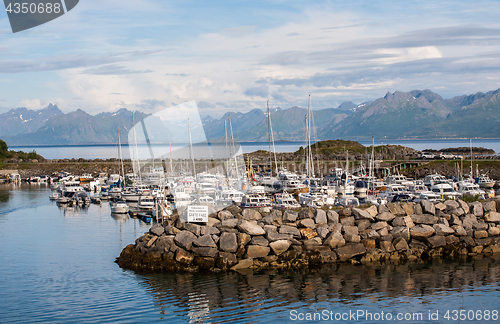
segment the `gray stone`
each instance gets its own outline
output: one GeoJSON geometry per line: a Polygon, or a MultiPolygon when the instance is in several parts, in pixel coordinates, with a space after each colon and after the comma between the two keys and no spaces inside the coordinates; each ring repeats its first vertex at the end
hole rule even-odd
{"type": "Polygon", "coordinates": [[[460,199],[458,200],[457,201],[464,212],[466,214],[468,214],[470,212],[469,207],[467,203],[460,199]]]}
{"type": "Polygon", "coordinates": [[[437,202],[439,203],[435,204],[435,208],[436,210],[445,211],[447,207],[446,205],[441,202],[437,202]]]}
{"type": "Polygon", "coordinates": [[[387,222],[383,221],[378,221],[380,222],[374,223],[372,224],[370,228],[375,230],[377,231],[383,228],[386,228],[388,226],[387,222]]]}
{"type": "Polygon", "coordinates": [[[359,219],[355,221],[356,226],[358,227],[359,231],[362,231],[370,227],[372,223],[367,219],[359,219]]]}
{"type": "Polygon", "coordinates": [[[489,235],[491,236],[495,236],[500,235],[500,228],[496,227],[489,227],[488,232],[489,235]]]}
{"type": "Polygon", "coordinates": [[[414,224],[422,224],[433,225],[438,223],[439,218],[435,216],[427,214],[422,214],[424,215],[412,215],[411,218],[414,224]]]}
{"type": "Polygon", "coordinates": [[[484,213],[491,212],[496,212],[496,205],[495,201],[484,201],[486,202],[482,202],[483,209],[484,213]]]}
{"type": "Polygon", "coordinates": [[[328,228],[320,227],[321,228],[317,228],[316,231],[320,237],[324,239],[328,235],[330,231],[329,232],[328,228]]]}
{"type": "Polygon", "coordinates": [[[354,226],[355,224],[355,218],[352,216],[348,217],[347,217],[340,219],[340,223],[344,226],[354,226]]]}
{"type": "Polygon", "coordinates": [[[385,227],[381,229],[376,232],[380,235],[379,236],[383,237],[381,236],[387,236],[389,233],[388,227],[385,227]]]}
{"type": "Polygon", "coordinates": [[[327,223],[328,221],[327,216],[325,211],[321,209],[316,209],[316,214],[314,220],[316,224],[320,224],[327,223]]]}
{"type": "Polygon", "coordinates": [[[190,249],[192,250],[194,254],[204,257],[209,257],[213,258],[217,255],[218,251],[216,248],[208,247],[196,247],[194,246],[190,249]]]}
{"type": "Polygon", "coordinates": [[[230,268],[238,263],[236,256],[232,253],[224,252],[219,252],[215,260],[215,266],[220,269],[224,270],[230,268]]]}
{"type": "Polygon", "coordinates": [[[384,204],[379,204],[377,208],[378,208],[378,214],[381,214],[385,212],[390,212],[389,208],[384,204]]]}
{"type": "Polygon", "coordinates": [[[334,225],[329,226],[329,230],[330,232],[334,232],[341,233],[343,228],[342,224],[338,223],[336,224],[332,224],[334,225]]]}
{"type": "Polygon", "coordinates": [[[485,223],[481,221],[482,222],[475,223],[473,226],[474,229],[477,230],[482,230],[486,231],[488,228],[489,227],[488,224],[485,223]]]}
{"type": "Polygon", "coordinates": [[[388,222],[392,220],[396,217],[395,215],[389,212],[384,212],[382,213],[377,215],[376,218],[376,219],[380,221],[384,221],[388,222]]]}
{"type": "Polygon", "coordinates": [[[479,239],[487,238],[488,236],[488,232],[485,230],[478,230],[474,231],[474,238],[479,239]]]}
{"type": "Polygon", "coordinates": [[[261,219],[262,222],[267,225],[281,225],[282,223],[282,218],[281,211],[277,210],[273,210],[269,215],[261,219]]]}
{"type": "Polygon", "coordinates": [[[329,223],[339,223],[339,216],[337,212],[332,210],[328,210],[327,213],[327,218],[329,223]]]}
{"type": "Polygon", "coordinates": [[[361,242],[361,236],[359,235],[352,235],[344,234],[344,239],[345,237],[346,242],[354,243],[358,243],[361,242]]]}
{"type": "Polygon", "coordinates": [[[235,217],[234,216],[230,211],[226,210],[223,210],[218,212],[217,217],[218,217],[220,221],[222,221],[226,219],[230,219],[235,217]]]}
{"type": "Polygon", "coordinates": [[[238,262],[238,263],[229,269],[233,270],[240,270],[250,268],[252,265],[253,267],[253,260],[250,258],[246,258],[248,259],[243,259],[238,262]]]}
{"type": "Polygon", "coordinates": [[[245,220],[244,220],[238,225],[238,229],[250,235],[264,235],[266,234],[262,227],[252,223],[245,220]]]}
{"type": "Polygon", "coordinates": [[[279,229],[279,233],[282,234],[290,234],[294,236],[295,237],[300,238],[301,236],[301,234],[299,230],[295,227],[286,225],[282,225],[279,229]]]}
{"type": "Polygon", "coordinates": [[[170,235],[174,235],[178,234],[181,230],[180,230],[175,227],[171,225],[168,225],[164,227],[164,230],[165,234],[170,235]]]}
{"type": "Polygon", "coordinates": [[[240,246],[245,246],[250,242],[252,238],[251,235],[245,233],[239,232],[237,234],[237,245],[240,246]]]}
{"type": "Polygon", "coordinates": [[[375,217],[378,213],[377,207],[373,205],[366,209],[366,211],[373,217],[375,217]]]}
{"type": "Polygon", "coordinates": [[[201,226],[196,224],[189,223],[185,223],[184,225],[184,229],[191,232],[197,236],[199,236],[201,231],[201,226]]]}
{"type": "Polygon", "coordinates": [[[237,235],[234,233],[229,233],[225,232],[221,234],[218,244],[219,244],[219,249],[226,252],[236,252],[238,248],[237,241],[237,235]]]}
{"type": "Polygon", "coordinates": [[[242,211],[242,213],[243,219],[248,220],[259,220],[263,217],[262,216],[257,210],[249,208],[247,208],[242,211]]]}
{"type": "Polygon", "coordinates": [[[494,211],[490,211],[486,213],[484,218],[486,222],[489,222],[500,223],[500,213],[494,211]]]}
{"type": "Polygon", "coordinates": [[[305,218],[307,219],[301,219],[298,223],[297,227],[300,228],[309,228],[314,229],[316,225],[313,219],[305,218]]]}
{"type": "Polygon", "coordinates": [[[206,226],[210,227],[214,227],[218,225],[219,223],[220,225],[220,220],[219,220],[215,218],[209,217],[206,226]]]}
{"type": "Polygon", "coordinates": [[[462,222],[459,217],[455,216],[452,215],[452,216],[450,220],[449,225],[458,225],[462,226],[462,222]]]}
{"type": "Polygon", "coordinates": [[[352,208],[352,212],[356,220],[357,219],[367,219],[373,222],[374,218],[370,213],[365,210],[360,209],[356,208],[352,208]]]}
{"type": "Polygon", "coordinates": [[[201,236],[194,241],[193,242],[194,245],[201,247],[211,247],[216,248],[217,246],[213,240],[210,234],[206,234],[206,235],[201,236]]]}
{"type": "Polygon", "coordinates": [[[273,242],[272,242],[268,245],[270,246],[274,253],[274,254],[279,255],[287,251],[291,244],[292,243],[288,240],[278,240],[273,242]]]}
{"type": "Polygon", "coordinates": [[[269,231],[277,232],[277,228],[279,227],[272,225],[264,225],[263,228],[264,229],[266,233],[271,232],[269,231]]]}
{"type": "Polygon", "coordinates": [[[254,245],[267,246],[269,245],[269,241],[265,238],[262,236],[253,236],[250,242],[250,244],[254,245]]]}
{"type": "Polygon", "coordinates": [[[446,207],[447,211],[451,211],[460,207],[460,205],[457,201],[453,200],[446,200],[444,203],[444,204],[446,207]]]}
{"type": "Polygon", "coordinates": [[[220,237],[218,235],[212,234],[211,236],[215,243],[217,244],[219,241],[220,237]]]}
{"type": "Polygon", "coordinates": [[[455,209],[454,209],[450,211],[450,214],[456,216],[461,216],[465,215],[465,214],[464,210],[460,207],[455,209]]]}
{"type": "Polygon", "coordinates": [[[296,221],[298,217],[298,212],[290,210],[286,210],[283,215],[283,222],[286,223],[292,223],[296,221]]]}
{"type": "Polygon", "coordinates": [[[270,251],[270,249],[271,248],[258,245],[248,245],[247,248],[247,253],[246,251],[247,256],[253,259],[260,258],[264,257],[268,255],[270,251]]]}
{"type": "Polygon", "coordinates": [[[351,235],[358,235],[359,233],[359,231],[357,227],[355,226],[343,226],[343,228],[344,234],[351,235]]]}
{"type": "Polygon", "coordinates": [[[400,203],[388,203],[387,206],[392,214],[399,216],[403,216],[407,214],[406,213],[404,209],[402,208],[400,203]]]}
{"type": "Polygon", "coordinates": [[[455,232],[455,230],[443,224],[434,224],[433,226],[436,235],[440,235],[444,236],[454,234],[455,232]]]}
{"type": "Polygon", "coordinates": [[[226,219],[221,222],[219,226],[219,228],[235,228],[238,224],[238,219],[234,218],[230,219],[226,219]]]}
{"type": "Polygon", "coordinates": [[[426,239],[434,234],[435,232],[434,228],[430,226],[424,224],[420,224],[410,229],[410,234],[411,238],[414,238],[418,240],[426,239]]]}
{"type": "Polygon", "coordinates": [[[347,243],[346,242],[343,236],[338,232],[331,232],[329,236],[324,240],[323,244],[331,247],[332,248],[340,247],[345,245],[347,243]]]}
{"type": "Polygon", "coordinates": [[[421,205],[417,203],[417,204],[414,205],[414,214],[423,214],[423,211],[421,205]]]}
{"type": "Polygon", "coordinates": [[[396,226],[398,227],[394,227],[392,231],[389,233],[395,238],[393,239],[401,238],[406,239],[404,240],[409,241],[410,237],[410,230],[405,226],[396,226]]]}
{"type": "Polygon", "coordinates": [[[382,251],[387,252],[391,252],[395,251],[395,247],[393,245],[390,241],[380,241],[379,243],[379,247],[382,251]]]}
{"type": "Polygon", "coordinates": [[[420,203],[424,214],[430,214],[434,215],[435,213],[435,207],[433,203],[429,201],[425,200],[421,201],[420,203]]]}
{"type": "Polygon", "coordinates": [[[191,264],[194,258],[193,254],[185,250],[180,248],[178,249],[177,250],[175,256],[175,260],[183,264],[187,264],[187,265],[191,264]]]}
{"type": "Polygon", "coordinates": [[[469,204],[470,213],[478,217],[483,216],[483,207],[481,203],[476,201],[469,204]]]}
{"type": "Polygon", "coordinates": [[[290,240],[292,239],[292,235],[290,234],[280,234],[276,232],[267,232],[266,236],[267,240],[271,242],[279,240],[290,240]]]}
{"type": "Polygon", "coordinates": [[[393,244],[395,249],[395,250],[400,251],[405,251],[409,249],[409,247],[407,241],[401,238],[397,238],[399,239],[395,239],[393,244]]]}
{"type": "Polygon", "coordinates": [[[444,236],[436,235],[427,238],[427,241],[431,247],[435,248],[436,247],[444,246],[448,243],[446,243],[446,239],[444,236]]]}
{"type": "Polygon", "coordinates": [[[156,246],[161,247],[167,249],[172,245],[175,244],[174,239],[175,236],[171,235],[163,235],[158,238],[156,242],[156,246]]]}
{"type": "Polygon", "coordinates": [[[314,213],[308,208],[303,208],[305,209],[301,209],[298,215],[298,219],[304,219],[308,218],[313,219],[314,217],[314,213]]]}
{"type": "Polygon", "coordinates": [[[366,253],[366,249],[364,245],[360,243],[352,243],[339,247],[336,251],[341,262],[346,261],[358,255],[362,255],[362,254],[366,253]]]}
{"type": "Polygon", "coordinates": [[[150,233],[157,236],[161,236],[165,231],[163,226],[159,224],[156,224],[152,226],[149,231],[150,233]]]}
{"type": "Polygon", "coordinates": [[[375,230],[371,229],[366,229],[366,230],[359,232],[359,236],[360,235],[362,239],[375,239],[380,237],[380,235],[375,230]]]}
{"type": "Polygon", "coordinates": [[[216,227],[202,226],[201,228],[200,235],[204,235],[208,234],[212,235],[216,235],[220,234],[220,230],[217,228],[216,227]]]}
{"type": "Polygon", "coordinates": [[[186,250],[190,250],[194,241],[197,239],[196,235],[189,231],[185,230],[179,232],[174,238],[175,243],[186,250]]]}

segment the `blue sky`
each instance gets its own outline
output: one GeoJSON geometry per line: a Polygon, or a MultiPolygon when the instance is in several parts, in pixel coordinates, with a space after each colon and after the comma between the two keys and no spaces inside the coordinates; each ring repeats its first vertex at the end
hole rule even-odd
{"type": "Polygon", "coordinates": [[[195,99],[204,114],[219,116],[228,111],[247,111],[254,108],[264,108],[268,99],[272,107],[307,106],[307,96],[311,92],[313,109],[336,107],[346,99],[358,103],[382,97],[387,92],[430,89],[446,98],[500,88],[500,2],[493,1],[348,1],[185,1],[82,0],[74,9],[60,18],[26,31],[12,34],[6,13],[0,13],[0,113],[19,107],[38,109],[55,102],[65,112],[81,109],[93,114],[125,108],[152,112],[195,99]]]}

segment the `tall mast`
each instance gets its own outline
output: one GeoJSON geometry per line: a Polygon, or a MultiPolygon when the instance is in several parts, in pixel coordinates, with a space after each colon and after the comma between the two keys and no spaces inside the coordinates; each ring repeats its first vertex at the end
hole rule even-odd
{"type": "Polygon", "coordinates": [[[311,96],[309,93],[308,110],[307,124],[307,128],[308,136],[307,134],[308,143],[308,147],[309,153],[308,151],[309,156],[310,170],[310,176],[314,177],[314,165],[312,157],[311,144],[311,96]]]}
{"type": "Polygon", "coordinates": [[[470,178],[473,179],[473,163],[472,146],[472,139],[470,139],[470,155],[471,159],[470,172],[470,178]]]}
{"type": "Polygon", "coordinates": [[[173,174],[172,156],[172,150],[171,141],[169,147],[170,145],[170,171],[171,177],[175,176],[173,174]]]}
{"type": "Polygon", "coordinates": [[[118,148],[121,167],[121,172],[124,180],[125,177],[124,170],[124,169],[122,153],[121,148],[121,146],[120,133],[118,128],[118,148]]]}
{"type": "Polygon", "coordinates": [[[234,161],[235,165],[236,179],[239,179],[238,167],[235,149],[234,144],[234,140],[231,122],[230,118],[230,114],[229,116],[228,115],[229,119],[228,121],[229,125],[230,145],[231,156],[233,156],[233,152],[234,154],[234,161]]]}
{"type": "Polygon", "coordinates": [[[189,147],[189,152],[190,158],[192,161],[193,172],[193,176],[196,180],[196,172],[195,165],[194,154],[192,144],[191,134],[190,130],[190,126],[189,117],[188,120],[188,129],[189,147]]]}
{"type": "Polygon", "coordinates": [[[310,165],[308,149],[309,149],[308,142],[308,117],[306,113],[305,118],[305,126],[306,144],[305,150],[306,158],[306,177],[309,178],[310,178],[310,165]]]}
{"type": "Polygon", "coordinates": [[[270,170],[270,174],[272,178],[272,160],[271,141],[271,121],[270,114],[269,99],[267,102],[268,121],[268,127],[269,145],[269,156],[270,170]]]}
{"type": "Polygon", "coordinates": [[[134,139],[133,148],[133,154],[136,159],[137,163],[137,165],[139,181],[142,183],[141,173],[140,168],[140,163],[137,150],[137,142],[135,126],[135,110],[133,113],[133,127],[132,125],[133,133],[133,141],[134,139]]]}

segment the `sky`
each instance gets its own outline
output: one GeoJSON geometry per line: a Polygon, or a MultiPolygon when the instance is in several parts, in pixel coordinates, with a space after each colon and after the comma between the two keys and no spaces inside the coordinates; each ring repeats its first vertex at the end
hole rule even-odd
{"type": "Polygon", "coordinates": [[[17,107],[40,109],[52,102],[65,112],[81,109],[92,114],[115,111],[122,108],[150,113],[195,99],[201,114],[218,117],[229,111],[245,112],[255,108],[264,109],[268,100],[271,107],[288,108],[294,106],[307,107],[308,94],[312,94],[312,109],[334,108],[348,100],[357,104],[382,97],[388,92],[430,89],[445,98],[500,89],[500,1],[494,1],[327,1],[309,1],[255,0],[251,1],[81,0],[75,8],[57,19],[25,31],[13,34],[5,11],[0,13],[0,114],[17,107]]]}

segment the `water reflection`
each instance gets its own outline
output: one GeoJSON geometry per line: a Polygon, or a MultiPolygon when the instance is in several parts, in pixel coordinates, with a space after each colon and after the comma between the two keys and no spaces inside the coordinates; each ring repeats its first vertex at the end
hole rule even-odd
{"type": "MultiPolygon", "coordinates": [[[[300,307],[315,311],[322,309],[383,306],[414,307],[416,299],[421,308],[429,300],[428,307],[458,307],[446,296],[456,294],[463,296],[473,295],[475,290],[482,287],[490,292],[484,295],[474,297],[478,304],[493,301],[493,305],[497,304],[500,297],[498,285],[500,278],[500,257],[472,260],[465,262],[435,262],[431,264],[376,265],[361,266],[342,264],[329,268],[313,269],[302,271],[244,273],[202,274],[161,274],[140,276],[140,280],[154,297],[154,301],[162,319],[191,321],[191,323],[236,321],[245,323],[279,318],[288,319],[289,310],[300,307]]],[[[475,303],[468,308],[479,305],[475,303]]]]}

